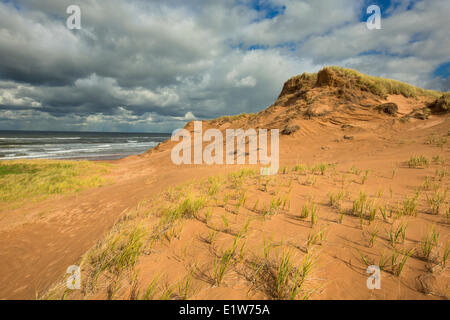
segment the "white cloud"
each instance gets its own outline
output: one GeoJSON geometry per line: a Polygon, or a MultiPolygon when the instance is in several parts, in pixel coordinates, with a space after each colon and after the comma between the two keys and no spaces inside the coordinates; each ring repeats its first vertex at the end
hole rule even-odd
{"type": "Polygon", "coordinates": [[[195,115],[191,112],[187,112],[184,118],[184,120],[191,121],[196,119],[195,115]]]}

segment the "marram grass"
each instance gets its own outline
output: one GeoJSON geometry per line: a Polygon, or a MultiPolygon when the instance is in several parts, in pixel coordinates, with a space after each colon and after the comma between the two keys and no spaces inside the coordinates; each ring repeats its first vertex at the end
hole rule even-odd
{"type": "Polygon", "coordinates": [[[353,78],[362,86],[368,88],[370,92],[381,97],[385,97],[390,94],[398,94],[407,97],[427,96],[437,98],[441,97],[443,92],[422,89],[400,81],[372,76],[360,73],[356,70],[343,68],[334,66],[328,68],[330,68],[338,74],[342,76],[353,78]]]}
{"type": "Polygon", "coordinates": [[[105,163],[84,161],[67,161],[45,160],[19,160],[15,161],[0,161],[0,210],[7,208],[13,208],[19,206],[24,200],[41,200],[51,195],[62,194],[77,192],[92,187],[97,187],[106,183],[106,179],[101,176],[108,172],[110,165],[105,163]]]}
{"type": "MultiPolygon", "coordinates": [[[[347,79],[351,79],[357,87],[363,88],[378,96],[384,98],[391,94],[395,94],[402,95],[409,98],[415,98],[419,96],[424,96],[428,97],[439,98],[439,107],[444,110],[447,110],[450,101],[448,93],[444,94],[438,91],[428,90],[416,87],[412,85],[400,81],[367,75],[352,69],[344,68],[337,66],[330,66],[325,68],[333,71],[338,75],[347,79]]],[[[293,81],[297,79],[308,82],[313,86],[317,80],[317,73],[304,73],[289,79],[293,81]]]]}

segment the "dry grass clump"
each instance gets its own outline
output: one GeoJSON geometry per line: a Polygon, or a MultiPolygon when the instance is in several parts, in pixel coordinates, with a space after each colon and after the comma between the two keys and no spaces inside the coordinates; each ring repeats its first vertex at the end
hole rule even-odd
{"type": "Polygon", "coordinates": [[[295,76],[290,79],[291,80],[298,80],[307,81],[313,83],[315,83],[317,79],[317,73],[311,73],[305,72],[300,75],[295,76]]]}
{"type": "Polygon", "coordinates": [[[421,249],[423,258],[429,261],[432,259],[432,252],[434,248],[438,245],[440,234],[436,231],[436,227],[434,225],[427,234],[423,240],[422,243],[421,249]]]}
{"type": "Polygon", "coordinates": [[[263,287],[265,292],[270,298],[280,300],[295,300],[297,299],[304,300],[308,299],[315,290],[306,285],[310,279],[316,262],[316,257],[311,253],[306,253],[300,261],[289,249],[284,249],[278,258],[270,260],[269,255],[270,245],[265,244],[264,251],[266,256],[262,259],[258,259],[252,263],[255,272],[252,278],[255,285],[263,287]]]}
{"type": "MultiPolygon", "coordinates": [[[[285,84],[290,85],[294,87],[298,86],[298,84],[302,84],[301,88],[302,87],[313,87],[317,81],[318,75],[317,73],[311,73],[305,72],[300,75],[295,76],[289,79],[287,83],[285,84]]],[[[290,88],[283,88],[283,92],[285,91],[289,91],[290,88]]],[[[291,92],[286,92],[289,93],[293,93],[291,92]]]]}
{"type": "MultiPolygon", "coordinates": [[[[314,262],[312,255],[308,254],[304,256],[302,263],[298,266],[295,266],[292,261],[292,257],[290,251],[285,251],[282,255],[277,267],[275,275],[274,297],[278,299],[288,299],[295,300],[299,294],[303,289],[303,285],[311,273],[314,262]]],[[[307,293],[302,298],[307,300],[307,293]]]]}
{"type": "Polygon", "coordinates": [[[299,91],[300,90],[303,92],[311,88],[315,85],[317,81],[318,75],[317,73],[309,73],[305,72],[305,73],[295,76],[291,78],[286,82],[285,83],[281,93],[278,99],[279,99],[287,95],[289,95],[299,91]]]}
{"type": "Polygon", "coordinates": [[[415,156],[411,156],[407,163],[410,168],[427,167],[429,166],[429,162],[428,158],[422,155],[413,155],[415,156]]]}
{"type": "Polygon", "coordinates": [[[446,113],[450,111],[450,92],[446,92],[448,93],[445,93],[435,101],[429,105],[429,107],[433,112],[440,113],[446,113]]]}
{"type": "Polygon", "coordinates": [[[360,218],[360,226],[362,227],[365,219],[369,220],[369,224],[374,221],[377,211],[377,207],[374,200],[370,200],[365,192],[361,191],[358,197],[353,201],[353,205],[351,211],[352,214],[360,218]]]}
{"type": "Polygon", "coordinates": [[[329,193],[329,197],[330,201],[329,203],[331,207],[338,209],[342,208],[341,207],[341,203],[345,196],[345,194],[343,190],[341,190],[334,193],[329,193]]]}
{"type": "MultiPolygon", "coordinates": [[[[235,238],[231,247],[226,250],[214,260],[214,270],[213,270],[215,285],[220,286],[227,271],[234,262],[235,257],[239,242],[241,241],[241,236],[239,233],[235,238]]],[[[245,245],[245,241],[241,246],[241,253],[245,245]]]]}
{"type": "Polygon", "coordinates": [[[242,113],[237,115],[235,115],[223,116],[210,121],[215,122],[223,122],[221,123],[236,121],[234,120],[238,120],[251,117],[257,115],[253,113],[242,113]]]}
{"type": "Polygon", "coordinates": [[[406,83],[395,80],[366,75],[358,72],[357,70],[343,68],[336,66],[332,66],[327,68],[329,68],[341,76],[354,79],[359,86],[363,87],[372,93],[383,98],[390,94],[400,94],[406,97],[429,96],[438,98],[443,93],[437,91],[427,90],[416,87],[406,83]]]}
{"type": "Polygon", "coordinates": [[[447,194],[447,190],[440,192],[439,190],[435,190],[433,194],[430,196],[427,195],[427,202],[430,206],[431,214],[436,215],[440,214],[441,209],[446,202],[447,194]]]}
{"type": "MultiPolygon", "coordinates": [[[[379,262],[377,264],[382,271],[388,272],[398,277],[400,277],[405,266],[410,257],[416,252],[414,248],[408,250],[404,249],[399,249],[394,246],[391,256],[386,255],[382,253],[379,258],[379,262]]],[[[373,259],[371,259],[358,250],[358,252],[363,262],[367,267],[376,263],[373,259]]]]}

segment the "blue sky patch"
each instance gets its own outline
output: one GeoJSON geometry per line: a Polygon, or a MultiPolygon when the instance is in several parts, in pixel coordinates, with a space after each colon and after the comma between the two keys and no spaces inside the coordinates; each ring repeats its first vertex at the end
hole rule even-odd
{"type": "Polygon", "coordinates": [[[285,5],[277,5],[273,3],[269,0],[251,0],[247,5],[247,6],[261,14],[261,18],[257,19],[256,20],[255,22],[265,19],[272,19],[276,17],[285,13],[286,7],[285,5]]]}
{"type": "Polygon", "coordinates": [[[249,51],[260,50],[265,50],[271,48],[267,45],[253,44],[255,45],[250,45],[248,49],[249,51]]]}
{"type": "Polygon", "coordinates": [[[449,77],[450,73],[450,61],[447,61],[447,62],[440,64],[433,72],[433,76],[436,77],[444,78],[445,79],[449,77]]]}
{"type": "MultiPolygon", "coordinates": [[[[364,0],[359,17],[361,22],[365,22],[371,14],[366,13],[367,8],[371,5],[378,5],[381,10],[381,17],[386,18],[390,17],[394,11],[402,5],[402,1],[388,0],[364,0]]],[[[405,11],[409,11],[413,9],[418,0],[410,0],[407,6],[406,5],[405,11]]]]}
{"type": "Polygon", "coordinates": [[[20,10],[20,6],[16,1],[12,0],[0,0],[1,3],[10,4],[11,4],[18,10],[20,10]]]}

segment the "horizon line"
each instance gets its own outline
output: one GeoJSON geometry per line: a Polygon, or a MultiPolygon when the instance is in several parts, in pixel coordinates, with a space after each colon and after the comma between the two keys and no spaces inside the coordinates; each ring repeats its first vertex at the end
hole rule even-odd
{"type": "Polygon", "coordinates": [[[0,129],[0,132],[31,132],[60,133],[112,133],[133,134],[164,134],[171,135],[171,132],[134,132],[114,131],[67,131],[61,130],[63,131],[57,130],[24,130],[14,129],[8,130],[4,129],[0,129]]]}

